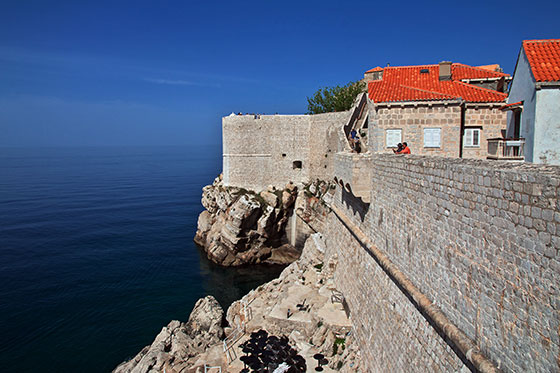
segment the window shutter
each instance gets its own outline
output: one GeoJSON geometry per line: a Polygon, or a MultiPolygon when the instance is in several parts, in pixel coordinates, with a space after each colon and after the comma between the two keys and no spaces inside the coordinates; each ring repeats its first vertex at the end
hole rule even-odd
{"type": "Polygon", "coordinates": [[[437,148],[441,147],[441,129],[439,128],[428,128],[424,129],[424,147],[433,147],[437,148]]]}
{"type": "Polygon", "coordinates": [[[472,129],[465,129],[464,138],[464,145],[466,146],[470,146],[472,145],[473,137],[473,133],[472,129]]]}
{"type": "Polygon", "coordinates": [[[392,130],[386,130],[386,146],[389,147],[396,147],[398,143],[402,142],[402,130],[398,129],[394,129],[392,130]]]}

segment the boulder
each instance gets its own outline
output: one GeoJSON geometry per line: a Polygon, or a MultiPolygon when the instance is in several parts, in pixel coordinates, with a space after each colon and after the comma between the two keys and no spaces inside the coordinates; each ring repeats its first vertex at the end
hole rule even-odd
{"type": "Polygon", "coordinates": [[[222,326],[224,318],[224,311],[214,297],[208,296],[197,301],[187,323],[182,323],[176,320],[171,321],[156,337],[153,343],[145,348],[134,358],[117,366],[113,372],[118,373],[137,373],[160,372],[165,368],[173,368],[179,366],[187,366],[194,363],[198,355],[211,346],[219,343],[224,334],[222,326]]]}
{"type": "Polygon", "coordinates": [[[274,208],[276,208],[278,204],[278,197],[275,193],[268,191],[264,191],[260,193],[261,198],[262,197],[266,204],[274,208]]]}

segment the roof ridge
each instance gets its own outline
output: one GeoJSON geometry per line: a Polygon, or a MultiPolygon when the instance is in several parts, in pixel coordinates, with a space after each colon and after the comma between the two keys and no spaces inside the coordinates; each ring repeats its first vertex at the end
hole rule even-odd
{"type": "MultiPolygon", "coordinates": [[[[510,76],[509,74],[502,72],[488,70],[480,67],[476,66],[467,65],[462,63],[454,63],[451,65],[460,65],[477,70],[482,72],[496,74],[502,74],[502,76],[510,76]]],[[[498,65],[497,63],[496,65],[498,65]]]]}
{"type": "Polygon", "coordinates": [[[388,66],[383,69],[385,69],[396,68],[394,69],[401,68],[411,68],[430,67],[435,67],[440,65],[438,64],[426,64],[422,65],[414,65],[396,66],[388,66]]]}
{"type": "Polygon", "coordinates": [[[396,84],[398,85],[405,88],[421,91],[422,92],[436,94],[444,96],[455,98],[459,96],[450,95],[452,94],[443,93],[433,90],[427,90],[415,87],[408,86],[400,84],[396,84]]]}
{"type": "Polygon", "coordinates": [[[454,83],[458,83],[469,87],[487,92],[494,93],[500,95],[502,95],[507,98],[508,94],[506,93],[496,91],[491,89],[478,86],[471,84],[466,83],[459,80],[455,81],[451,81],[454,83]]]}
{"type": "Polygon", "coordinates": [[[555,42],[560,42],[560,39],[536,39],[532,40],[523,40],[523,44],[528,43],[538,43],[555,42]]]}

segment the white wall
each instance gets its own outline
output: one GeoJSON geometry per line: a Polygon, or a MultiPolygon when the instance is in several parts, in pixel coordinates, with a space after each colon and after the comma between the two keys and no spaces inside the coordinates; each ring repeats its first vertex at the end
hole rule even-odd
{"type": "Polygon", "coordinates": [[[543,88],[537,91],[536,108],[533,159],[533,163],[543,163],[547,164],[560,165],[560,87],[551,87],[549,88],[543,88]]]}
{"type": "MultiPolygon", "coordinates": [[[[523,49],[520,53],[509,94],[508,103],[512,103],[524,101],[523,110],[521,117],[521,127],[520,136],[526,140],[524,151],[525,161],[529,162],[533,162],[534,156],[534,134],[535,112],[536,95],[535,86],[535,81],[530,70],[530,65],[523,49]]],[[[512,112],[509,112],[506,136],[513,137],[514,129],[514,117],[512,112]]]]}

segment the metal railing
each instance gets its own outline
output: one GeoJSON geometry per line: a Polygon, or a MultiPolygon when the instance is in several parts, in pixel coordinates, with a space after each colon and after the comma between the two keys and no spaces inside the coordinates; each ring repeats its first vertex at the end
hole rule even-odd
{"type": "Polygon", "coordinates": [[[500,138],[487,139],[488,143],[488,154],[487,159],[503,160],[522,161],[524,160],[524,150],[525,138],[512,138],[508,139],[500,138]]]}

